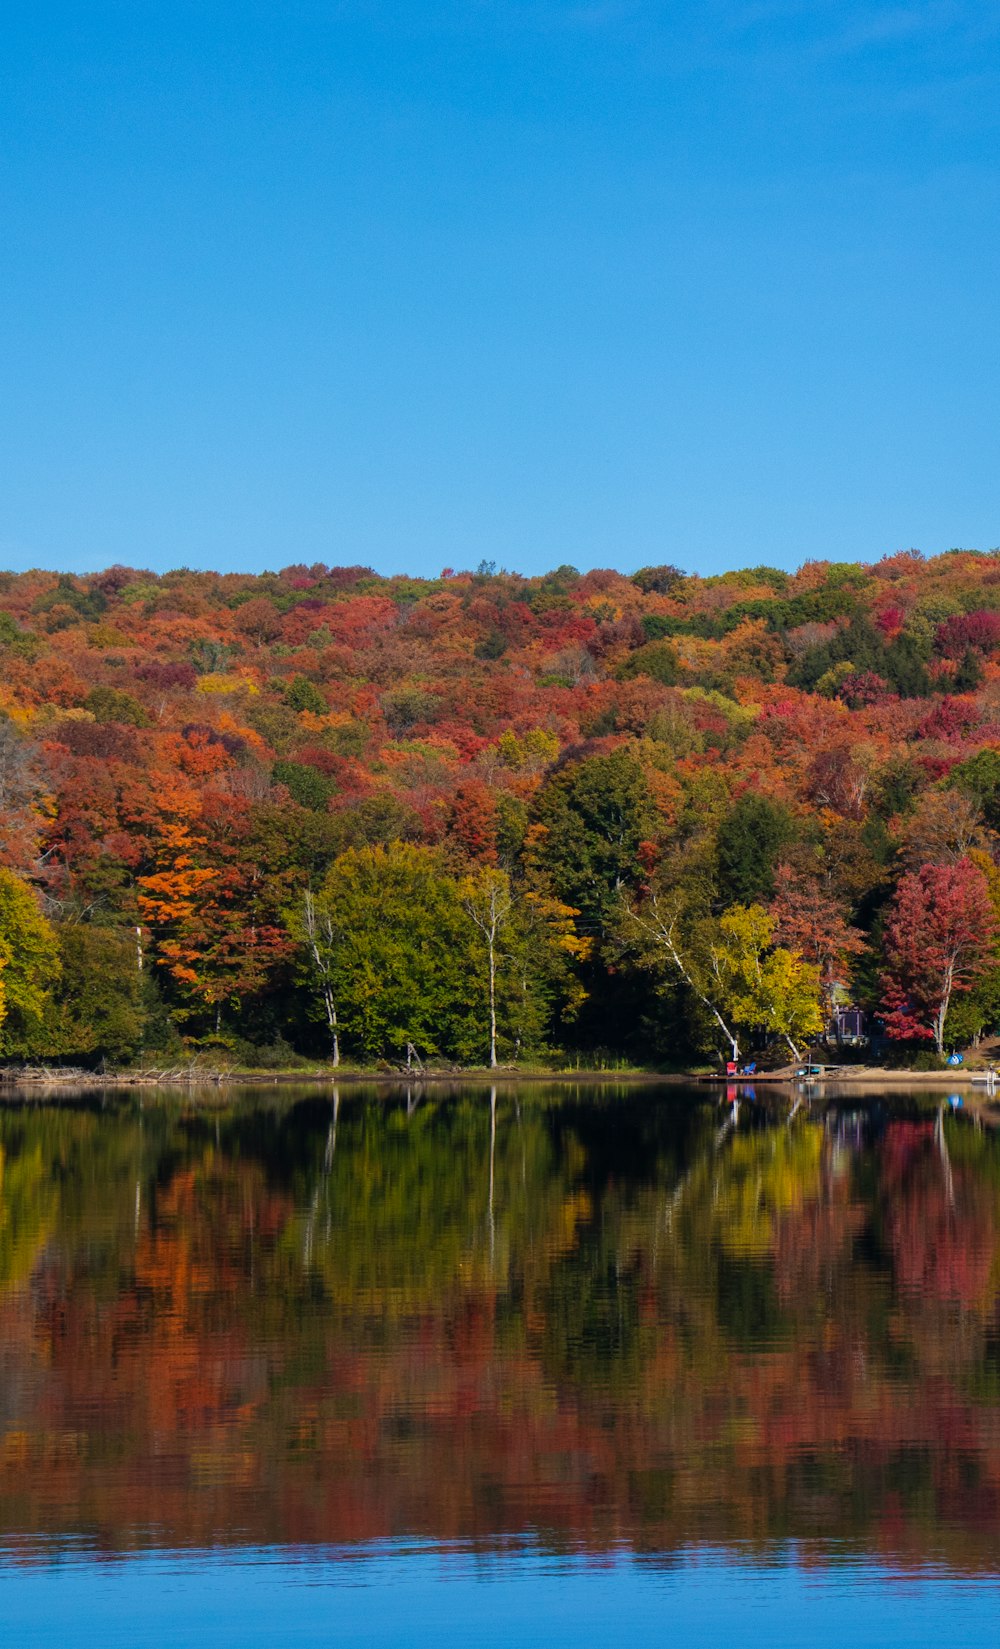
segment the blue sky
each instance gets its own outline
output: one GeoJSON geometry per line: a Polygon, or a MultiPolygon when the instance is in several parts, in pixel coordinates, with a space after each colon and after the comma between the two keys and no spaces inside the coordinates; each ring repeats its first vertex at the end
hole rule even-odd
{"type": "Polygon", "coordinates": [[[489,560],[522,571],[671,561],[694,571],[820,557],[867,560],[900,548],[991,547],[1000,541],[1000,14],[987,0],[860,4],[857,0],[397,0],[6,0],[0,12],[0,564],[82,570],[112,563],[254,569],[321,560],[428,574],[489,560]]]}

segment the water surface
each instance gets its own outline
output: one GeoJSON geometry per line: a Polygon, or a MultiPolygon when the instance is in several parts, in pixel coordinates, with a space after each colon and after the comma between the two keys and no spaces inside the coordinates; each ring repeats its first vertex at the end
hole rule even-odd
{"type": "Polygon", "coordinates": [[[626,1636],[635,1642],[812,1641],[993,1643],[1000,1617],[1000,1138],[925,1096],[874,1096],[794,1116],[776,1095],[731,1108],[703,1089],[525,1087],[376,1090],[354,1087],[92,1097],[0,1111],[0,1615],[13,1642],[187,1643],[210,1631],[219,1642],[558,1642],[626,1636]]]}

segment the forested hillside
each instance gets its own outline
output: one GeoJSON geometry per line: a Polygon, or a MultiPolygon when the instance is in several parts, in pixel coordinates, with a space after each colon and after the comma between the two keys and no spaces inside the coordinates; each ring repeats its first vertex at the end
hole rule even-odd
{"type": "Polygon", "coordinates": [[[438,1059],[473,1064],[529,1059],[671,1061],[744,1053],[770,1037],[799,1050],[848,1002],[873,1013],[902,1050],[967,1044],[1000,1017],[1000,555],[958,551],[930,560],[904,553],[872,565],[808,563],[794,576],[764,567],[703,579],[663,565],[633,575],[561,569],[531,580],[487,568],[424,581],[319,565],[257,576],[113,569],[84,579],[37,572],[0,575],[0,1052],[6,1061],[164,1059],[207,1048],[238,1061],[278,1062],[291,1051],[367,1062],[438,1059]]]}

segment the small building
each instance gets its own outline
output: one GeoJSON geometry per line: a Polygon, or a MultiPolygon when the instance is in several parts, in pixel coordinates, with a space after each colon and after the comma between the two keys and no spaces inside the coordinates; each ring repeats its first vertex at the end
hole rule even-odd
{"type": "Polygon", "coordinates": [[[842,1046],[861,1046],[867,1044],[869,1040],[868,1016],[857,1006],[838,1006],[834,1010],[827,1029],[827,1038],[842,1046]]]}

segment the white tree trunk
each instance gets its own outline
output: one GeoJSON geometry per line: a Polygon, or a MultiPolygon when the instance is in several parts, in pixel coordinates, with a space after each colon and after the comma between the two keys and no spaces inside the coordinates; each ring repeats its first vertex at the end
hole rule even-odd
{"type": "Polygon", "coordinates": [[[695,982],[678,949],[674,936],[674,918],[668,919],[661,916],[654,897],[652,902],[653,916],[651,920],[642,919],[633,909],[631,913],[632,919],[662,944],[680,976],[711,1015],[731,1049],[734,1062],[738,1062],[740,1057],[738,1038],[729,1027],[718,1008],[695,982]]]}
{"type": "Polygon", "coordinates": [[[512,907],[509,891],[491,882],[484,899],[478,899],[474,894],[464,901],[466,912],[483,937],[487,953],[488,975],[489,1064],[491,1069],[497,1069],[497,945],[502,928],[511,915],[512,907]]]}
{"type": "Polygon", "coordinates": [[[942,994],[934,1024],[934,1036],[936,1050],[939,1056],[943,1055],[943,1033],[954,985],[955,958],[950,958],[946,966],[942,986],[942,994]]]}
{"type": "Polygon", "coordinates": [[[339,1031],[336,1010],[332,995],[328,985],[324,985],[323,994],[331,1042],[331,1063],[335,1068],[339,1066],[340,1059],[339,1040],[339,1031]]]}
{"type": "MultiPolygon", "coordinates": [[[[340,1064],[339,1031],[336,1007],[331,984],[331,958],[323,954],[320,945],[322,918],[317,914],[314,896],[310,890],[305,891],[303,905],[304,923],[309,943],[309,949],[321,989],[331,1042],[331,1062],[335,1069],[340,1064]]],[[[327,916],[322,936],[332,951],[334,935],[332,926],[327,916]]]]}
{"type": "Polygon", "coordinates": [[[496,1037],[497,1033],[496,1022],[496,970],[495,947],[495,931],[491,930],[488,943],[489,961],[489,1001],[490,1023],[490,1040],[489,1063],[491,1069],[495,1069],[497,1065],[496,1037]]]}

